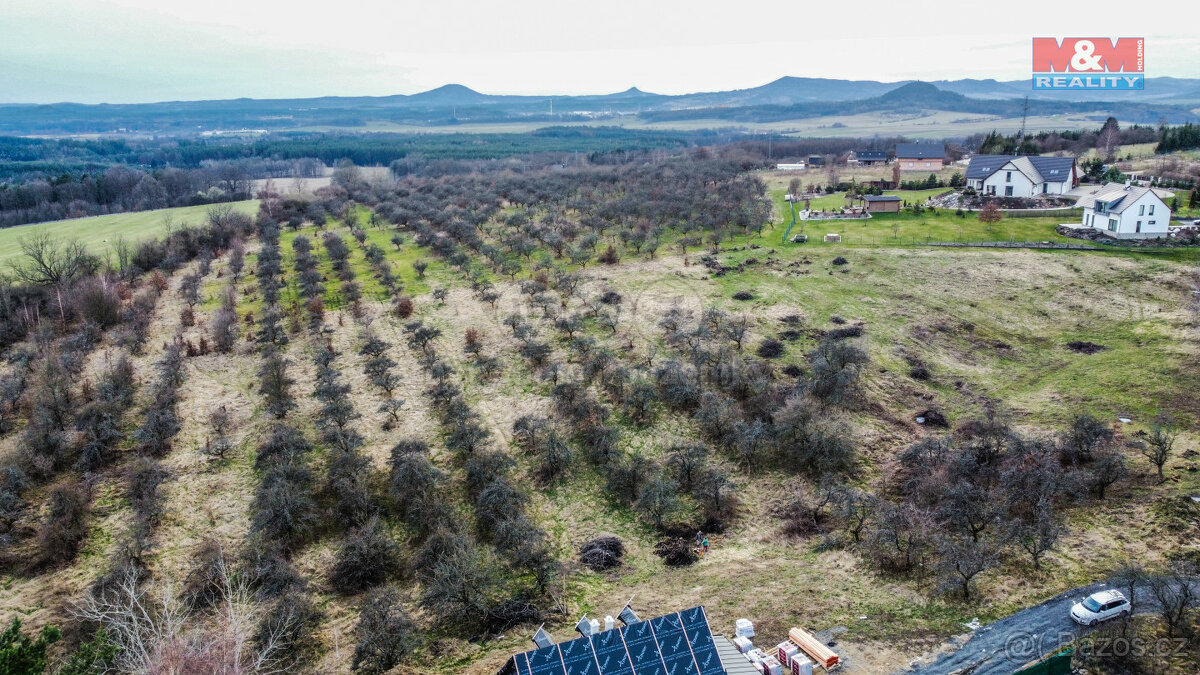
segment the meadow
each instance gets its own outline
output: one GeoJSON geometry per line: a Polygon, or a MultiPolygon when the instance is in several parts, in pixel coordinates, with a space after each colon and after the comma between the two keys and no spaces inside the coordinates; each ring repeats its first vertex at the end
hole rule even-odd
{"type": "MultiPolygon", "coordinates": [[[[149,237],[162,238],[167,231],[168,226],[179,227],[186,225],[197,225],[203,222],[212,206],[202,205],[98,216],[11,227],[0,229],[0,265],[10,263],[21,255],[20,240],[37,232],[46,232],[58,240],[77,239],[92,252],[102,256],[110,252],[119,237],[132,244],[149,237]]],[[[257,199],[227,204],[238,211],[252,215],[259,208],[257,199]]]]}

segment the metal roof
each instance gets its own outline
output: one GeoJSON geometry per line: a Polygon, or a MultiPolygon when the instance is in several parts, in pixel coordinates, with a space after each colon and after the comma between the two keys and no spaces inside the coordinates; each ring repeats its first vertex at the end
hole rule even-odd
{"type": "Polygon", "coordinates": [[[971,159],[965,174],[965,179],[986,179],[1007,164],[1011,162],[1034,182],[1065,182],[1071,180],[1071,172],[1076,160],[1072,157],[1058,157],[999,155],[975,155],[971,159]]]}
{"type": "Polygon", "coordinates": [[[896,154],[897,158],[912,159],[944,159],[945,155],[945,145],[942,143],[902,143],[897,145],[896,154]]]}
{"type": "Polygon", "coordinates": [[[884,202],[901,201],[901,197],[890,195],[867,195],[863,198],[869,202],[884,202]]]}
{"type": "Polygon", "coordinates": [[[860,151],[855,151],[855,155],[856,159],[869,161],[886,160],[886,152],[879,150],[862,150],[860,151]]]}
{"type": "Polygon", "coordinates": [[[514,655],[500,672],[504,675],[636,675],[726,675],[727,671],[717,650],[704,608],[699,606],[693,608],[581,637],[576,639],[514,655]]]}
{"type": "Polygon", "coordinates": [[[755,668],[745,656],[723,635],[715,635],[713,638],[717,651],[725,666],[726,675],[761,675],[761,671],[755,668]]]}

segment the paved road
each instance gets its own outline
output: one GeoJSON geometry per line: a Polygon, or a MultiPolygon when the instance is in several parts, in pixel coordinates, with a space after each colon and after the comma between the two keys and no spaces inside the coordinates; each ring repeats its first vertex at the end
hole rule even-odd
{"type": "MultiPolygon", "coordinates": [[[[1069,618],[1069,610],[1072,604],[1096,591],[1114,587],[1108,583],[1098,583],[1070,590],[1036,606],[1029,608],[976,630],[965,644],[955,652],[945,654],[928,664],[921,664],[902,672],[923,675],[1010,675],[1027,663],[1092,630],[1078,625],[1069,618]]],[[[1134,611],[1139,614],[1155,611],[1157,606],[1149,592],[1142,587],[1135,592],[1134,611]]],[[[1200,587],[1200,581],[1193,581],[1194,586],[1200,587]]]]}

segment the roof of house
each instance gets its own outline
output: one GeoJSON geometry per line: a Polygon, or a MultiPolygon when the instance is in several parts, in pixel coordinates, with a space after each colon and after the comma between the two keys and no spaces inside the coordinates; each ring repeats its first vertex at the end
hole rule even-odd
{"type": "Polygon", "coordinates": [[[886,152],[879,150],[863,150],[859,151],[855,151],[855,157],[860,161],[865,160],[869,161],[882,160],[886,160],[886,152]]]}
{"type": "Polygon", "coordinates": [[[658,672],[664,665],[667,672],[683,675],[724,675],[727,668],[714,640],[704,608],[700,606],[615,628],[514,655],[500,672],[504,675],[610,675],[616,673],[643,672],[658,672]]]}
{"type": "Polygon", "coordinates": [[[1108,202],[1106,211],[1110,213],[1121,213],[1127,208],[1131,206],[1143,196],[1149,194],[1159,201],[1165,204],[1155,191],[1149,187],[1133,186],[1128,186],[1118,183],[1109,183],[1092,195],[1086,196],[1080,199],[1076,206],[1086,208],[1094,208],[1096,202],[1108,202]]]}
{"type": "Polygon", "coordinates": [[[1007,164],[1011,162],[1034,182],[1065,182],[1071,180],[1071,172],[1076,160],[1072,157],[1015,156],[1011,155],[975,155],[971,159],[965,174],[965,179],[986,179],[1007,164]]]}
{"type": "Polygon", "coordinates": [[[863,198],[868,202],[897,202],[901,201],[901,197],[890,195],[867,195],[863,198]]]}
{"type": "Polygon", "coordinates": [[[897,145],[896,154],[897,158],[914,159],[944,159],[945,155],[945,144],[941,143],[902,143],[897,145]]]}

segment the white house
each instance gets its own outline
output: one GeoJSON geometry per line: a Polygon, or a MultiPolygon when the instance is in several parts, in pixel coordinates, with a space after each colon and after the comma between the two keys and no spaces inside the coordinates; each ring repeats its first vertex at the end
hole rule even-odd
{"type": "Polygon", "coordinates": [[[1109,235],[1118,238],[1150,238],[1167,236],[1171,213],[1167,204],[1152,188],[1109,183],[1095,193],[1082,198],[1078,205],[1083,207],[1082,225],[1086,227],[1103,230],[1109,235]]]}
{"type": "Polygon", "coordinates": [[[776,170],[785,171],[790,171],[805,170],[806,166],[802,161],[798,163],[784,163],[776,164],[776,170]]]}
{"type": "Polygon", "coordinates": [[[1067,193],[1078,185],[1079,172],[1074,157],[1015,156],[1001,155],[975,155],[971,159],[964,177],[967,185],[985,195],[1027,198],[1043,195],[1059,195],[1067,193]]]}

